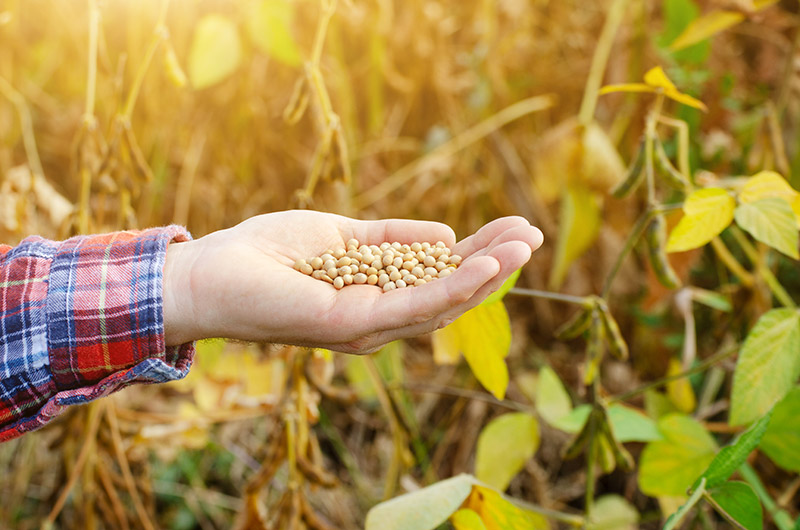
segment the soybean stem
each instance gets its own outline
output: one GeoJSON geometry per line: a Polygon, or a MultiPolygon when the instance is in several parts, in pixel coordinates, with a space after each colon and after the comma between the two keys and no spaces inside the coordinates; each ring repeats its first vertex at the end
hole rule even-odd
{"type": "Polygon", "coordinates": [[[556,301],[581,305],[585,305],[587,301],[587,297],[564,294],[555,292],[515,287],[509,290],[509,294],[528,296],[556,301]]]}
{"type": "Polygon", "coordinates": [[[624,15],[628,0],[615,0],[610,9],[595,49],[579,113],[579,122],[585,126],[592,122],[599,94],[599,90],[603,80],[605,70],[614,40],[624,15]]]}
{"type": "Polygon", "coordinates": [[[682,379],[703,371],[737,352],[739,348],[737,344],[715,354],[702,362],[687,370],[680,373],[665,377],[645,384],[639,387],[629,391],[607,399],[606,401],[609,405],[615,403],[625,401],[650,389],[662,386],[673,381],[682,379]]]}
{"type": "Polygon", "coordinates": [[[639,218],[629,234],[622,251],[618,254],[617,258],[610,272],[605,280],[601,296],[604,299],[608,297],[613,282],[620,269],[623,262],[640,238],[645,229],[655,213],[654,208],[648,208],[639,218]]]}
{"type": "Polygon", "coordinates": [[[145,76],[147,72],[158,47],[165,35],[165,26],[166,16],[170,0],[163,0],[155,30],[145,53],[145,57],[138,69],[133,83],[121,115],[121,119],[126,123],[130,121],[137,98],[145,76]]]}
{"type": "Polygon", "coordinates": [[[719,237],[715,237],[711,242],[711,245],[719,258],[723,263],[735,276],[739,278],[743,285],[748,286],[748,287],[753,285],[753,275],[743,267],[736,258],[732,255],[727,247],[719,237]]]}
{"type": "Polygon", "coordinates": [[[740,229],[735,225],[731,225],[730,229],[732,235],[753,264],[757,271],[764,279],[775,298],[785,307],[792,308],[796,308],[796,304],[788,293],[778,281],[772,272],[766,265],[761,258],[755,248],[740,229]]]}

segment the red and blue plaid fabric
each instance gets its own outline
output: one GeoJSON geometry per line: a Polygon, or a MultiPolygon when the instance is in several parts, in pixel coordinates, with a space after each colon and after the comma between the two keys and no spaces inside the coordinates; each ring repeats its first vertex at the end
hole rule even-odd
{"type": "Polygon", "coordinates": [[[181,226],[73,237],[61,243],[34,236],[27,238],[14,248],[0,244],[0,443],[45,425],[68,405],[85,403],[135,383],[156,383],[182,378],[189,372],[194,352],[192,344],[167,348],[164,341],[162,295],[162,277],[167,245],[171,242],[189,240],[190,236],[181,226]]]}

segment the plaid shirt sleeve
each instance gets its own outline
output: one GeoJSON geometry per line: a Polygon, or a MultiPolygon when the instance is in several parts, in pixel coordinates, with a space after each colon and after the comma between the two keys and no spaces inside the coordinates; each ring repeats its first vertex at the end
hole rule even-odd
{"type": "Polygon", "coordinates": [[[194,352],[193,344],[165,348],[163,322],[162,277],[167,245],[171,242],[191,239],[183,227],[170,226],[163,228],[74,237],[62,242],[54,242],[35,236],[27,238],[14,248],[0,245],[0,443],[45,425],[69,405],[85,403],[135,383],[158,383],[185,377],[190,367],[194,352]]]}

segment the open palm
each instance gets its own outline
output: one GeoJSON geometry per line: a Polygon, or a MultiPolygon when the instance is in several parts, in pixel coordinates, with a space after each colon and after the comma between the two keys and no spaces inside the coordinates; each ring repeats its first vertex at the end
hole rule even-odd
{"type": "Polygon", "coordinates": [[[452,229],[441,223],[405,220],[360,221],[332,214],[310,211],[287,211],[253,217],[234,227],[214,233],[192,242],[178,245],[184,266],[172,270],[190,270],[177,279],[176,291],[191,292],[191,300],[176,303],[187,323],[180,329],[191,330],[186,336],[167,337],[168,342],[214,336],[324,347],[346,352],[361,353],[371,351],[390,341],[426,333],[445,325],[479,303],[501,285],[510,274],[529,260],[532,252],[542,243],[541,232],[519,217],[502,218],[490,223],[473,235],[457,243],[452,229]],[[351,237],[367,245],[385,242],[443,241],[465,260],[450,277],[418,287],[385,292],[373,286],[353,285],[338,291],[329,284],[302,274],[291,267],[297,259],[315,256],[327,249],[343,248],[351,237]]]}

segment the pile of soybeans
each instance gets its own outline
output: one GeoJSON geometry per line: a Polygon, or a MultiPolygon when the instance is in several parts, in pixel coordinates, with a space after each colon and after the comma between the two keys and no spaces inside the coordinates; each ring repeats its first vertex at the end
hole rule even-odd
{"type": "Polygon", "coordinates": [[[427,242],[406,244],[385,242],[380,245],[360,245],[356,239],[351,239],[347,242],[346,249],[327,250],[319,256],[307,259],[298,259],[293,268],[305,274],[330,283],[337,289],[353,284],[374,285],[386,291],[404,287],[419,286],[439,278],[447,277],[458,267],[462,260],[461,256],[452,253],[442,240],[432,244],[427,242]]]}

